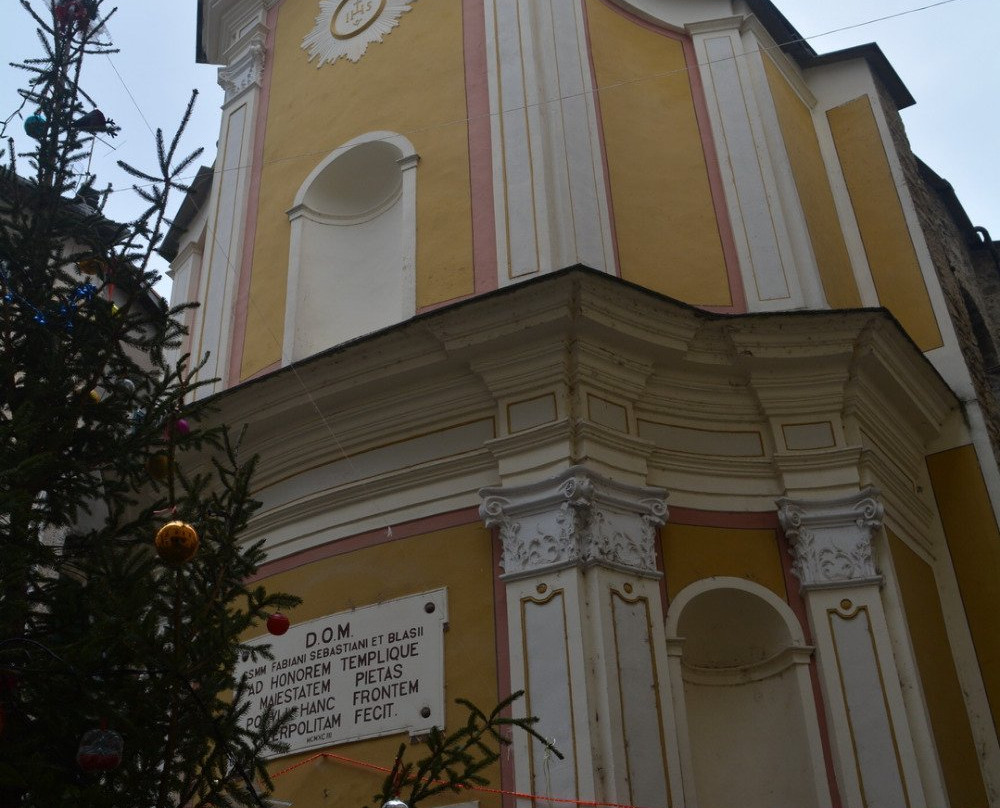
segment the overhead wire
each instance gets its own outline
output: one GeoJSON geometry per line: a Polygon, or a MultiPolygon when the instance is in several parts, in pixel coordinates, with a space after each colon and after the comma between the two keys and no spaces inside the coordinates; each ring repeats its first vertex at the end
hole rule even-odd
{"type": "MultiPolygon", "coordinates": [[[[856,29],[955,3],[962,0],[938,0],[932,3],[859,22],[838,27],[816,34],[799,37],[750,51],[668,70],[644,74],[630,79],[613,82],[592,88],[476,115],[443,121],[398,132],[406,137],[458,125],[467,125],[480,120],[532,109],[653,80],[690,73],[694,68],[703,68],[761,53],[767,53],[799,43],[807,42],[842,32],[856,29]]],[[[259,163],[261,169],[283,163],[306,158],[324,156],[330,152],[328,148],[281,156],[259,163]]],[[[245,170],[252,167],[253,163],[241,163],[234,166],[214,169],[217,174],[245,170]]],[[[119,193],[139,188],[152,187],[152,183],[109,188],[109,193],[119,193]]],[[[137,108],[134,96],[129,90],[122,77],[117,75],[137,108]]],[[[196,175],[192,174],[179,179],[193,180],[196,175]]],[[[151,132],[148,121],[142,116],[151,132]]]]}

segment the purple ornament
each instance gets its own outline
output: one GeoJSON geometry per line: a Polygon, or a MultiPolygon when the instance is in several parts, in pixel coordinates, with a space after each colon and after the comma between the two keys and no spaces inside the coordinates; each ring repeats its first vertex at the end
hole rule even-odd
{"type": "Polygon", "coordinates": [[[191,430],[189,422],[183,418],[177,418],[169,423],[167,429],[167,437],[183,437],[189,435],[191,430]]]}

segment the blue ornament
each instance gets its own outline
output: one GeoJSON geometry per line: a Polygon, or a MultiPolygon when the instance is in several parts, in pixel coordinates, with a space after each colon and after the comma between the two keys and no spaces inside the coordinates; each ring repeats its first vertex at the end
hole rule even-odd
{"type": "Polygon", "coordinates": [[[45,134],[47,126],[47,122],[44,116],[40,113],[35,113],[24,120],[24,130],[27,135],[37,140],[41,140],[45,134]]]}
{"type": "Polygon", "coordinates": [[[44,315],[40,311],[33,316],[34,321],[41,325],[46,325],[47,321],[44,315]]]}

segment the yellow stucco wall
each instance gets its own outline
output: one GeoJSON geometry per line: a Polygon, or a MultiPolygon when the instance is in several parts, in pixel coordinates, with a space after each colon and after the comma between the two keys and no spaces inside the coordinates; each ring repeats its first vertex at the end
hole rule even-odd
{"type": "Polygon", "coordinates": [[[729,305],[731,300],[723,252],[682,44],[637,25],[598,0],[587,0],[586,4],[610,180],[621,275],[625,279],[692,304],[729,305]]]}
{"type": "Polygon", "coordinates": [[[890,310],[918,346],[925,351],[942,346],[942,341],[912,239],[904,215],[897,186],[893,178],[869,97],[862,96],[827,112],[827,116],[880,303],[890,310]]]}
{"type": "Polygon", "coordinates": [[[970,808],[986,808],[987,798],[968,716],[949,643],[933,570],[923,559],[890,531],[888,535],[893,564],[901,591],[910,636],[917,662],[948,794],[952,805],[970,808]]]}
{"type": "Polygon", "coordinates": [[[247,377],[281,358],[290,228],[286,213],[298,189],[313,168],[334,149],[365,132],[385,130],[406,135],[414,145],[420,159],[417,170],[417,235],[416,258],[417,306],[429,305],[473,292],[471,208],[461,2],[415,3],[382,43],[373,43],[357,64],[342,59],[317,69],[300,47],[303,37],[313,29],[317,8],[316,3],[288,2],[281,4],[276,25],[273,69],[265,138],[242,378],[247,377]]]}
{"type": "Polygon", "coordinates": [[[827,300],[832,308],[851,308],[861,306],[861,298],[856,284],[830,184],[810,110],[794,90],[770,57],[765,55],[763,62],[777,112],[782,135],[805,218],[827,300]]]}
{"type": "MultiPolygon", "coordinates": [[[[361,606],[447,586],[449,627],[445,635],[446,730],[456,729],[468,714],[454,703],[456,698],[465,698],[487,711],[498,702],[491,533],[476,523],[396,541],[318,561],[264,580],[269,590],[291,592],[303,598],[303,604],[290,615],[296,623],[361,606]]],[[[383,775],[363,768],[327,760],[316,760],[277,778],[275,797],[303,806],[365,806],[381,785],[383,775]]],[[[331,747],[327,751],[355,760],[390,767],[400,743],[408,740],[404,735],[392,736],[331,747]]],[[[269,769],[273,774],[311,757],[316,751],[276,759],[269,769]]],[[[485,808],[499,807],[499,798],[478,791],[473,797],[485,808]]],[[[494,787],[499,787],[499,767],[492,767],[486,774],[494,787]]],[[[428,804],[456,802],[454,796],[428,804]]]]}
{"type": "Polygon", "coordinates": [[[671,601],[684,587],[701,579],[714,576],[728,576],[742,578],[759,584],[771,590],[783,599],[787,598],[778,542],[774,531],[763,529],[743,529],[697,526],[669,523],[660,531],[668,597],[671,601]]]}
{"type": "Polygon", "coordinates": [[[927,461],[933,487],[983,678],[995,726],[1000,728],[1000,535],[974,449],[970,446],[963,446],[930,456],[927,461]]]}

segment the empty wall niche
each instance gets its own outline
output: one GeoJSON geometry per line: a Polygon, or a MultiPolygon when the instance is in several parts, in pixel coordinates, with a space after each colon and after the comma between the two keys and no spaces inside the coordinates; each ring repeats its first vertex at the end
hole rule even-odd
{"type": "Polygon", "coordinates": [[[302,185],[289,212],[291,231],[283,358],[286,364],[410,318],[415,312],[415,170],[417,158],[411,143],[404,137],[386,132],[372,132],[339,147],[318,165],[302,185]]]}
{"type": "Polygon", "coordinates": [[[673,682],[678,712],[684,712],[698,808],[774,808],[778,806],[825,808],[831,804],[809,673],[810,649],[804,646],[802,631],[789,607],[768,589],[744,580],[714,578],[690,585],[672,602],[667,627],[668,642],[680,648],[680,682],[673,682]]]}

